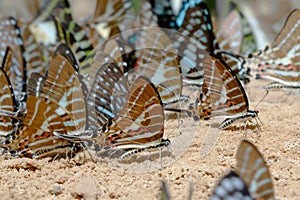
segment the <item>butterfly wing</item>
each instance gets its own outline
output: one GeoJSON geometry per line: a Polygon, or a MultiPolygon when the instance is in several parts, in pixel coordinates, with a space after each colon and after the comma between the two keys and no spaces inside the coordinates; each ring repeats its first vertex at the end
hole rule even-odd
{"type": "Polygon", "coordinates": [[[176,21],[179,27],[178,33],[172,35],[171,39],[178,53],[178,62],[180,65],[181,70],[184,77],[189,79],[194,80],[195,84],[202,85],[203,81],[203,65],[202,61],[204,56],[207,52],[214,52],[215,48],[215,38],[212,25],[210,13],[208,8],[204,2],[200,1],[183,1],[182,7],[177,17],[176,21]]]}
{"type": "Polygon", "coordinates": [[[250,194],[256,199],[274,199],[274,192],[272,180],[271,175],[263,157],[256,147],[250,142],[246,140],[243,140],[240,145],[237,152],[236,156],[237,162],[236,171],[239,176],[244,180],[249,189],[250,194]]]}
{"type": "Polygon", "coordinates": [[[300,48],[299,49],[300,37],[300,20],[299,22],[300,14],[300,9],[296,9],[291,12],[286,21],[284,26],[274,41],[271,48],[267,48],[263,51],[259,51],[252,55],[250,57],[247,61],[249,62],[248,66],[254,68],[254,70],[258,70],[260,76],[266,78],[274,80],[286,85],[295,86],[299,86],[300,80],[299,72],[300,70],[300,58],[299,54],[300,48]]]}
{"type": "Polygon", "coordinates": [[[24,57],[26,61],[27,65],[27,77],[29,77],[32,72],[36,72],[41,74],[43,75],[47,72],[47,68],[44,63],[42,50],[40,45],[38,44],[31,31],[28,24],[25,24],[21,26],[23,27],[22,31],[22,37],[24,42],[24,46],[25,50],[24,57]]]}
{"type": "Polygon", "coordinates": [[[210,198],[210,200],[223,200],[227,199],[236,200],[254,200],[254,199],[250,194],[247,186],[240,176],[235,172],[234,171],[230,171],[223,177],[222,177],[214,188],[213,193],[210,198]]]}
{"type": "Polygon", "coordinates": [[[233,52],[234,53],[240,53],[241,48],[243,39],[242,28],[242,21],[240,16],[238,12],[234,10],[233,9],[223,23],[221,27],[216,36],[218,44],[220,49],[233,52]]]}
{"type": "Polygon", "coordinates": [[[127,102],[116,118],[107,124],[106,129],[104,132],[106,136],[106,144],[111,148],[119,148],[123,149],[130,148],[145,148],[150,146],[154,146],[160,144],[163,136],[164,128],[164,117],[162,103],[158,92],[156,88],[150,81],[150,80],[144,77],[139,77],[132,85],[129,92],[127,102]]]}
{"type": "Polygon", "coordinates": [[[61,109],[56,112],[61,116],[66,115],[72,119],[67,120],[65,124],[66,128],[70,134],[78,134],[85,129],[86,121],[86,108],[83,93],[78,75],[73,63],[71,63],[68,59],[61,55],[57,54],[52,58],[50,62],[46,80],[45,81],[40,96],[50,100],[54,103],[58,104],[61,109]]]}
{"type": "Polygon", "coordinates": [[[159,28],[160,27],[169,29],[174,28],[172,29],[177,29],[176,22],[175,24],[176,17],[174,13],[172,8],[172,4],[170,0],[163,1],[155,0],[151,0],[152,10],[153,8],[153,13],[157,16],[159,28]]]}
{"type": "Polygon", "coordinates": [[[97,52],[93,63],[91,69],[91,78],[92,82],[87,105],[89,114],[89,126],[101,128],[108,120],[114,118],[120,111],[126,103],[129,89],[129,84],[126,78],[121,71],[117,63],[108,56],[101,52],[97,52]]]}
{"type": "Polygon", "coordinates": [[[5,136],[9,134],[13,133],[15,125],[14,123],[16,122],[14,118],[12,118],[12,116],[16,116],[16,113],[18,106],[15,99],[12,86],[8,77],[4,70],[6,67],[11,65],[11,59],[12,53],[10,49],[11,48],[7,48],[3,61],[2,66],[2,68],[0,68],[0,103],[0,136],[5,136]]]}
{"type": "Polygon", "coordinates": [[[203,94],[201,106],[211,111],[211,116],[225,116],[228,118],[240,116],[242,114],[247,112],[249,107],[248,100],[245,92],[238,79],[224,61],[212,55],[207,55],[204,59],[204,85],[202,90],[203,94]]]}
{"type": "MultiPolygon", "coordinates": [[[[7,46],[14,50],[12,53],[12,63],[10,68],[5,68],[6,73],[9,77],[11,81],[12,87],[13,85],[15,95],[17,100],[21,100],[26,101],[26,83],[27,79],[26,70],[26,62],[24,56],[23,57],[25,50],[23,41],[19,27],[16,19],[12,17],[4,19],[0,22],[0,30],[1,34],[0,39],[1,43],[0,47],[0,51],[4,56],[7,46]]],[[[0,63],[3,63],[3,58],[4,57],[0,56],[0,63]]]]}
{"type": "Polygon", "coordinates": [[[145,30],[145,42],[143,47],[142,52],[141,58],[138,63],[138,66],[134,73],[137,76],[143,76],[147,77],[155,84],[158,89],[159,93],[164,104],[168,104],[179,100],[181,95],[182,87],[182,79],[179,67],[177,61],[177,56],[176,51],[173,46],[167,35],[160,28],[156,27],[152,27],[145,30]]]}

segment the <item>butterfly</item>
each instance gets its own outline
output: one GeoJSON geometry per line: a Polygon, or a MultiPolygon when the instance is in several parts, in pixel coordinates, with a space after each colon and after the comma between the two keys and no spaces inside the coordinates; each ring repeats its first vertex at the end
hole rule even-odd
{"type": "Polygon", "coordinates": [[[245,73],[244,66],[234,61],[241,58],[236,58],[235,54],[230,53],[238,50],[240,47],[242,37],[242,33],[231,34],[231,31],[241,30],[241,23],[239,19],[236,23],[235,17],[239,15],[235,12],[230,16],[224,26],[226,30],[221,31],[215,36],[210,12],[205,2],[198,2],[196,1],[185,8],[185,12],[184,17],[178,17],[180,26],[179,31],[181,33],[173,38],[175,48],[177,48],[179,53],[179,64],[180,64],[183,76],[186,78],[185,82],[202,86],[203,80],[203,65],[202,60],[206,52],[210,52],[218,55],[222,55],[221,52],[229,52],[230,55],[223,58],[233,63],[229,65],[235,67],[234,72],[244,79],[245,73]],[[231,43],[234,39],[235,43],[231,43]]]}
{"type": "Polygon", "coordinates": [[[162,31],[159,27],[150,27],[144,30],[144,44],[142,49],[140,58],[137,64],[137,67],[134,72],[135,75],[148,77],[156,86],[162,100],[164,104],[169,104],[180,100],[181,96],[182,86],[182,78],[180,68],[177,62],[177,54],[174,48],[172,43],[169,39],[166,33],[162,31]]]}
{"type": "Polygon", "coordinates": [[[115,118],[125,104],[126,103],[129,89],[129,84],[126,77],[121,70],[120,66],[108,55],[98,50],[95,56],[93,64],[92,64],[90,73],[91,85],[88,96],[87,103],[89,127],[94,129],[98,129],[105,125],[109,119],[115,118]]]}
{"type": "Polygon", "coordinates": [[[237,162],[236,169],[237,174],[243,179],[247,186],[252,197],[256,199],[275,199],[274,194],[274,189],[270,172],[266,163],[262,155],[259,151],[256,146],[249,141],[243,140],[240,145],[236,154],[236,158],[237,162]]]}
{"type": "Polygon", "coordinates": [[[118,52],[122,54],[123,66],[125,62],[126,67],[123,71],[127,73],[129,78],[131,78],[131,76],[133,81],[135,77],[144,76],[149,78],[156,86],[160,94],[162,100],[164,104],[170,104],[181,100],[182,82],[182,78],[180,68],[177,61],[177,56],[176,51],[172,43],[167,35],[161,28],[157,27],[142,27],[142,28],[129,31],[125,31],[125,34],[131,35],[135,34],[139,36],[134,44],[136,49],[136,58],[138,58],[135,63],[134,67],[128,62],[130,50],[122,47],[126,45],[126,41],[124,44],[124,39],[114,36],[107,41],[107,43],[117,42],[118,44],[115,49],[118,52]]]}
{"type": "Polygon", "coordinates": [[[77,24],[73,21],[69,23],[73,23],[73,26],[68,25],[63,22],[58,19],[60,18],[54,17],[54,19],[57,31],[58,39],[59,42],[63,42],[68,44],[72,49],[75,53],[79,61],[82,68],[83,69],[89,68],[93,60],[92,60],[94,56],[94,52],[93,50],[94,48],[92,43],[88,37],[83,29],[77,24]]]}
{"type": "Polygon", "coordinates": [[[25,110],[21,111],[21,108],[19,103],[15,98],[12,85],[11,86],[10,80],[4,69],[9,68],[11,64],[12,60],[12,52],[10,48],[8,47],[5,53],[4,57],[2,61],[2,66],[0,69],[0,103],[0,136],[6,136],[13,133],[18,126],[20,123],[21,125],[22,118],[21,114],[24,114],[25,110]]]}
{"type": "Polygon", "coordinates": [[[242,24],[242,20],[238,12],[234,10],[229,13],[229,14],[223,22],[220,27],[216,34],[217,41],[219,48],[225,51],[229,51],[237,54],[240,53],[241,46],[242,46],[243,39],[243,35],[242,28],[243,30],[242,24]]]}
{"type": "MultiPolygon", "coordinates": [[[[225,40],[230,39],[233,43],[230,44],[236,47],[234,48],[230,48],[231,52],[242,55],[246,55],[256,50],[257,47],[252,29],[247,19],[238,5],[231,1],[218,1],[216,5],[216,12],[218,23],[220,30],[215,34],[217,35],[224,31],[228,33],[231,32],[231,35],[224,35],[225,40]],[[235,37],[237,41],[232,40],[235,37]],[[224,20],[224,18],[227,14],[227,16],[224,20]]],[[[225,49],[222,46],[219,41],[220,49],[225,49]]],[[[214,31],[216,27],[218,27],[214,26],[214,31]]]]}
{"type": "Polygon", "coordinates": [[[221,199],[232,199],[236,200],[249,199],[269,199],[267,200],[275,199],[273,185],[271,175],[265,162],[264,158],[258,150],[256,146],[249,141],[243,140],[239,146],[236,155],[237,165],[235,170],[229,171],[226,175],[221,178],[214,188],[213,192],[210,199],[212,200],[221,199]]]}
{"type": "Polygon", "coordinates": [[[47,70],[46,64],[45,60],[43,56],[43,51],[42,47],[36,40],[30,28],[29,24],[25,23],[24,23],[20,25],[21,33],[21,34],[24,45],[24,52],[23,56],[26,62],[26,68],[27,77],[29,77],[32,72],[36,72],[41,74],[45,74],[47,70]]]}
{"type": "Polygon", "coordinates": [[[115,116],[114,118],[110,118],[102,127],[100,130],[98,130],[84,134],[78,137],[63,135],[64,134],[54,133],[58,136],[73,141],[84,143],[84,146],[96,151],[101,156],[114,157],[111,155],[115,155],[121,159],[125,159],[143,150],[152,150],[160,147],[164,147],[170,144],[169,140],[163,138],[164,130],[164,116],[162,102],[156,88],[148,78],[141,76],[134,81],[129,90],[128,97],[126,102],[121,109],[115,116]]]}
{"type": "Polygon", "coordinates": [[[65,52],[66,47],[64,43],[58,46],[58,47],[50,61],[49,68],[45,76],[37,73],[32,73],[28,82],[28,98],[26,102],[27,106],[27,112],[22,125],[13,133],[7,136],[5,141],[0,146],[8,151],[13,156],[36,158],[47,156],[51,156],[74,151],[75,146],[68,141],[55,136],[53,132],[58,132],[62,134],[77,135],[85,130],[86,120],[86,108],[82,90],[78,74],[78,66],[72,62],[69,52],[65,52]]]}
{"type": "Polygon", "coordinates": [[[253,70],[257,72],[257,77],[269,79],[277,82],[280,84],[285,85],[286,88],[291,87],[289,88],[300,87],[300,80],[299,49],[300,21],[300,9],[296,9],[291,12],[286,21],[284,26],[273,42],[271,47],[266,47],[263,51],[259,51],[253,54],[250,54],[246,60],[246,65],[253,69],[253,70]]]}
{"type": "Polygon", "coordinates": [[[259,52],[256,54],[250,55],[251,62],[249,65],[253,64],[257,64],[259,77],[268,79],[273,80],[282,84],[294,87],[300,87],[300,64],[299,66],[300,59],[299,55],[300,49],[299,45],[300,39],[300,9],[296,9],[291,12],[286,21],[284,26],[280,32],[277,36],[271,47],[267,48],[263,51],[259,52]]]}
{"type": "MultiPolygon", "coordinates": [[[[104,23],[106,27],[113,28],[120,24],[124,21],[124,19],[128,18],[128,13],[130,13],[130,11],[133,6],[134,2],[133,2],[129,0],[115,0],[111,1],[103,0],[97,0],[97,3],[94,12],[93,16],[88,18],[92,19],[87,23],[93,26],[93,24],[99,24],[104,23]]],[[[132,15],[130,14],[129,14],[130,17],[132,15]]]]}
{"type": "Polygon", "coordinates": [[[142,4],[138,4],[138,12],[131,13],[131,19],[124,19],[122,23],[112,29],[110,33],[112,35],[105,41],[100,43],[100,44],[97,48],[110,55],[121,67],[123,72],[126,73],[131,70],[132,70],[137,66],[137,62],[140,57],[141,53],[141,49],[145,48],[145,30],[150,26],[158,26],[157,23],[158,19],[152,12],[151,4],[148,2],[143,2],[142,4]]]}
{"type": "Polygon", "coordinates": [[[1,20],[0,25],[0,53],[1,51],[0,59],[0,63],[2,63],[5,53],[7,46],[14,50],[12,53],[12,61],[10,66],[4,69],[10,80],[14,90],[15,98],[19,101],[26,101],[26,87],[27,75],[26,71],[27,69],[26,65],[26,61],[23,55],[25,51],[24,47],[24,43],[21,35],[21,31],[19,27],[16,19],[12,17],[8,17],[1,20]]]}
{"type": "Polygon", "coordinates": [[[252,118],[257,117],[259,111],[253,111],[249,110],[249,103],[245,91],[236,75],[235,76],[231,69],[223,60],[212,54],[205,56],[203,61],[204,67],[204,84],[203,82],[202,92],[199,97],[198,102],[199,115],[204,118],[217,117],[226,117],[226,119],[220,124],[219,129],[223,129],[235,121],[240,120],[240,119],[245,120],[248,118],[252,118]]]}

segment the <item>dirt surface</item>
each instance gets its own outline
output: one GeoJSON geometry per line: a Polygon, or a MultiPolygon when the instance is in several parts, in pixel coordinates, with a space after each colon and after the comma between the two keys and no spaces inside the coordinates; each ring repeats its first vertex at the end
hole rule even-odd
{"type": "MultiPolygon", "coordinates": [[[[173,199],[187,199],[191,182],[193,186],[192,199],[208,199],[213,187],[222,174],[235,167],[235,153],[238,146],[243,137],[242,131],[222,131],[219,138],[211,152],[203,158],[199,152],[206,134],[210,134],[210,129],[200,123],[199,129],[195,128],[195,137],[190,137],[191,131],[181,131],[191,142],[181,157],[169,165],[149,173],[134,174],[130,169],[126,172],[121,168],[100,162],[94,162],[90,159],[81,155],[70,160],[62,159],[51,161],[47,158],[39,160],[22,158],[12,159],[1,157],[0,168],[0,193],[1,199],[106,199],[159,199],[161,180],[166,180],[173,199]]],[[[252,97],[251,108],[257,107],[262,124],[261,131],[255,133],[248,128],[246,138],[254,143],[261,152],[266,160],[271,172],[277,199],[297,199],[300,195],[299,191],[300,171],[300,101],[300,97],[293,95],[285,95],[281,92],[273,92],[262,101],[260,101],[265,92],[259,88],[266,83],[263,81],[253,81],[251,85],[247,87],[248,91],[252,91],[250,97],[252,97]]],[[[195,124],[194,120],[185,121],[186,125],[191,125],[195,124]]],[[[144,167],[142,171],[148,167],[145,162],[144,167]]]]}

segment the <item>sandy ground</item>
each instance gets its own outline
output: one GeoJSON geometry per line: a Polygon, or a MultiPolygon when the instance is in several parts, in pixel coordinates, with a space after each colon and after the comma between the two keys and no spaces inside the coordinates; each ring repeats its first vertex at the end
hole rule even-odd
{"type": "MultiPolygon", "coordinates": [[[[1,199],[159,199],[161,182],[162,178],[166,181],[173,199],[187,199],[191,182],[193,186],[192,199],[208,199],[213,187],[222,174],[235,167],[235,153],[238,146],[243,137],[242,131],[223,130],[214,148],[204,157],[199,154],[205,136],[210,133],[210,129],[201,124],[192,130],[181,129],[182,134],[191,142],[181,157],[169,165],[155,171],[147,172],[147,161],[138,168],[146,173],[137,174],[128,168],[126,173],[123,168],[101,162],[94,162],[82,156],[78,156],[70,160],[62,159],[49,162],[49,158],[38,160],[22,158],[12,159],[1,157],[0,168],[0,193],[1,199]],[[195,137],[191,136],[194,130],[195,137]]],[[[262,122],[261,131],[255,133],[248,129],[246,137],[256,145],[266,160],[271,172],[277,199],[297,199],[300,195],[299,189],[300,173],[300,122],[300,98],[293,95],[284,95],[280,92],[270,93],[263,101],[259,101],[265,93],[259,88],[265,81],[253,81],[247,91],[252,91],[250,97],[252,97],[251,108],[256,106],[259,111],[259,117],[262,122]]],[[[196,125],[192,120],[186,120],[184,125],[196,125]]],[[[154,162],[159,166],[161,162],[159,160],[154,162]]]]}

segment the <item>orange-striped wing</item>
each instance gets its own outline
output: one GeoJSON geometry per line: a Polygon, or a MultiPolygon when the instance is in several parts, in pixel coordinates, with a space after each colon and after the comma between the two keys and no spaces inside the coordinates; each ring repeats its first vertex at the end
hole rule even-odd
{"type": "Polygon", "coordinates": [[[211,55],[206,55],[204,59],[204,85],[202,89],[203,95],[201,101],[200,108],[208,109],[212,112],[208,115],[215,116],[219,116],[234,117],[239,116],[247,112],[249,107],[248,100],[244,90],[240,83],[238,79],[232,72],[225,62],[215,56],[211,55]]]}
{"type": "Polygon", "coordinates": [[[244,180],[248,188],[251,195],[254,199],[266,199],[270,200],[275,199],[273,185],[271,175],[263,157],[256,147],[250,142],[246,140],[243,140],[238,149],[236,157],[237,161],[236,171],[239,176],[244,180]]]}
{"type": "Polygon", "coordinates": [[[84,134],[78,137],[72,137],[61,134],[57,134],[59,137],[83,143],[101,155],[108,156],[110,157],[113,154],[118,155],[122,159],[127,157],[134,153],[147,149],[152,149],[158,147],[169,145],[170,141],[167,139],[163,139],[164,127],[164,116],[162,104],[159,94],[155,86],[151,83],[149,79],[145,77],[139,77],[132,85],[129,92],[127,102],[116,117],[108,121],[98,133],[97,132],[84,134]]]}
{"type": "Polygon", "coordinates": [[[251,55],[250,54],[248,59],[247,59],[249,67],[251,67],[258,72],[261,77],[271,79],[286,85],[293,86],[300,86],[300,45],[300,9],[296,9],[291,12],[286,21],[284,26],[281,31],[276,38],[271,47],[268,47],[264,50],[251,55]]]}
{"type": "Polygon", "coordinates": [[[73,144],[54,135],[54,132],[67,135],[80,135],[85,129],[86,118],[85,103],[76,67],[72,60],[62,53],[58,53],[66,47],[62,44],[55,53],[50,62],[49,69],[45,77],[37,73],[32,73],[28,85],[27,112],[22,126],[12,135],[6,138],[5,144],[1,146],[8,149],[11,154],[15,156],[23,156],[36,158],[48,155],[56,155],[59,153],[65,153],[73,149],[73,144]]]}
{"type": "Polygon", "coordinates": [[[108,149],[127,149],[134,148],[141,149],[153,146],[159,145],[162,141],[163,134],[164,130],[164,117],[162,103],[160,98],[158,92],[155,87],[148,78],[140,77],[134,83],[130,89],[127,102],[116,118],[109,122],[104,130],[105,138],[105,143],[108,149]]]}
{"type": "Polygon", "coordinates": [[[60,109],[57,105],[52,104],[49,100],[47,100],[30,95],[27,100],[28,108],[27,113],[22,126],[13,134],[6,138],[6,142],[0,147],[7,149],[9,153],[13,156],[36,158],[47,156],[55,156],[60,153],[64,153],[68,152],[73,145],[68,141],[57,137],[53,135],[53,130],[62,132],[60,133],[65,133],[65,129],[62,117],[55,113],[55,109],[60,109]],[[65,147],[69,147],[68,151],[65,147]]]}
{"type": "Polygon", "coordinates": [[[82,90],[80,81],[76,69],[74,68],[75,64],[70,62],[70,60],[59,54],[57,54],[51,59],[47,76],[40,94],[41,97],[48,99],[52,102],[60,106],[60,110],[55,111],[61,116],[66,115],[65,117],[70,118],[69,120],[66,120],[65,124],[68,134],[78,134],[85,129],[86,119],[86,112],[85,103],[82,90]]]}

